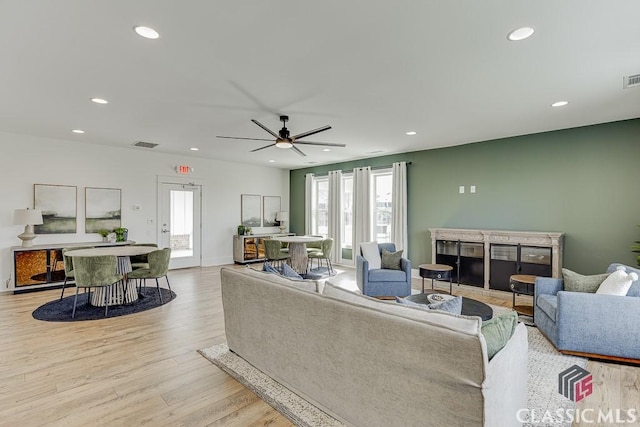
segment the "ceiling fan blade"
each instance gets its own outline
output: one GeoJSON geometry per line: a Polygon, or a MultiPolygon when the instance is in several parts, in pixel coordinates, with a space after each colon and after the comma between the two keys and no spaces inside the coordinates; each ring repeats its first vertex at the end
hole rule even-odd
{"type": "Polygon", "coordinates": [[[267,139],[253,138],[237,137],[219,136],[215,136],[218,138],[230,139],[247,140],[267,141],[274,141],[271,139],[267,139]]]}
{"type": "Polygon", "coordinates": [[[331,126],[328,125],[323,127],[308,131],[291,137],[292,140],[296,140],[302,138],[315,134],[331,129],[331,126]]]}
{"type": "Polygon", "coordinates": [[[274,142],[273,144],[269,144],[269,145],[258,148],[250,151],[250,152],[254,152],[267,148],[277,145],[274,142]]]}
{"type": "Polygon", "coordinates": [[[299,150],[294,144],[291,148],[298,154],[301,156],[306,157],[306,154],[304,153],[300,150],[299,150]]]}
{"type": "Polygon", "coordinates": [[[308,145],[325,146],[342,147],[346,147],[346,144],[327,143],[323,142],[319,142],[301,141],[295,141],[295,144],[308,145]]]}
{"type": "Polygon", "coordinates": [[[281,137],[276,133],[272,131],[268,128],[256,120],[252,119],[251,121],[269,133],[277,139],[281,137]]]}

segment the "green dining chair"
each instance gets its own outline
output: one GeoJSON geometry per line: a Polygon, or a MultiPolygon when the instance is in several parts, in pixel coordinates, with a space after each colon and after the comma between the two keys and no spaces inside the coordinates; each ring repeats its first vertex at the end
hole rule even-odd
{"type": "Polygon", "coordinates": [[[330,259],[331,254],[333,246],[333,238],[329,238],[322,240],[320,251],[309,252],[308,256],[311,268],[313,264],[313,259],[316,259],[318,263],[318,270],[322,264],[322,260],[325,260],[327,263],[327,268],[330,275],[332,275],[333,271],[330,259]]]}
{"type": "Polygon", "coordinates": [[[128,273],[127,280],[132,279],[137,281],[139,285],[138,292],[141,292],[142,284],[146,287],[146,279],[155,279],[161,304],[164,304],[158,278],[165,277],[169,290],[171,291],[170,284],[168,278],[168,270],[171,254],[171,248],[164,248],[149,253],[148,258],[149,268],[141,268],[128,273]]]}
{"type": "Polygon", "coordinates": [[[282,246],[280,241],[276,240],[268,239],[263,240],[265,252],[265,257],[267,261],[274,265],[280,265],[281,267],[282,262],[290,258],[289,253],[282,251],[282,246]]]}
{"type": "Polygon", "coordinates": [[[100,287],[104,288],[105,304],[105,317],[108,317],[108,310],[110,301],[111,287],[120,282],[123,288],[123,300],[126,295],[126,284],[123,280],[123,275],[117,273],[117,257],[113,255],[106,255],[102,256],[75,256],[73,262],[76,287],[76,291],[72,314],[72,318],[75,318],[75,314],[77,303],[79,287],[85,288],[89,290],[87,301],[89,303],[91,296],[91,289],[100,287]]]}
{"type": "Polygon", "coordinates": [[[62,285],[62,289],[60,299],[63,299],[65,287],[69,280],[74,281],[75,279],[75,275],[73,265],[73,257],[67,256],[65,254],[70,251],[84,249],[91,249],[94,247],[87,247],[81,246],[79,247],[75,247],[63,248],[61,252],[63,258],[64,264],[65,278],[62,285]]]}
{"type": "MultiPolygon", "coordinates": [[[[140,255],[136,255],[130,256],[130,260],[132,269],[134,270],[142,268],[149,268],[148,258],[148,254],[144,254],[140,255]]],[[[158,247],[157,243],[135,243],[130,246],[137,246],[158,247]]]]}

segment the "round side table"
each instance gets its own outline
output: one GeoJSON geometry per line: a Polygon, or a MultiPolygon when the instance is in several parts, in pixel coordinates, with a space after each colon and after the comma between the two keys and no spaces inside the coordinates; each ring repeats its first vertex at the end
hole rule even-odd
{"type": "Polygon", "coordinates": [[[510,278],[510,288],[513,294],[512,305],[513,308],[517,313],[533,317],[534,310],[532,305],[516,305],[515,299],[518,294],[534,296],[535,280],[537,276],[531,275],[512,275],[510,278]]]}
{"type": "Polygon", "coordinates": [[[453,267],[448,265],[440,264],[420,264],[419,267],[419,274],[422,278],[422,293],[424,293],[424,278],[431,278],[431,288],[434,289],[434,280],[449,280],[450,288],[449,294],[452,294],[452,275],[453,267]]]}

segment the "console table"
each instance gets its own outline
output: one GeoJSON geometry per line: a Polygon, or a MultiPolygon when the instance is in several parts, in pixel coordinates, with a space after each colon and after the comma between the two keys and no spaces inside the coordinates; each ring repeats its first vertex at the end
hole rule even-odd
{"type": "Polygon", "coordinates": [[[454,278],[457,282],[497,290],[510,291],[509,279],[512,275],[519,274],[559,278],[562,270],[563,242],[564,232],[545,232],[467,229],[431,228],[432,263],[453,265],[454,278]]]}

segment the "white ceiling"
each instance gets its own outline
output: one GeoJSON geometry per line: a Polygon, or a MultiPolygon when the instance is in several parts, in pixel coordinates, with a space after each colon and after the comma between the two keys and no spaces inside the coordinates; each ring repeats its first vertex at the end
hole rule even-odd
{"type": "Polygon", "coordinates": [[[142,150],[131,145],[140,140],[159,144],[155,151],[207,158],[232,160],[284,168],[295,168],[387,154],[456,145],[504,137],[640,117],[640,88],[623,89],[623,76],[640,74],[640,0],[494,0],[489,2],[473,0],[316,1],[270,0],[253,1],[171,0],[0,0],[0,131],[35,135],[142,150]],[[289,114],[292,135],[329,124],[333,129],[306,139],[348,145],[325,153],[321,147],[300,146],[308,157],[274,147],[253,153],[249,152],[268,143],[217,139],[216,135],[269,138],[268,134],[249,120],[256,119],[277,132],[279,114],[289,114]],[[509,42],[506,37],[509,31],[524,25],[535,27],[534,36],[521,42],[509,42]],[[131,29],[138,24],[153,27],[162,35],[156,40],[142,39],[131,29]],[[110,104],[100,106],[89,101],[92,96],[106,98],[110,104]],[[564,108],[550,108],[550,104],[561,99],[571,102],[564,108]],[[73,128],[87,131],[82,136],[71,133],[73,128]]]}

